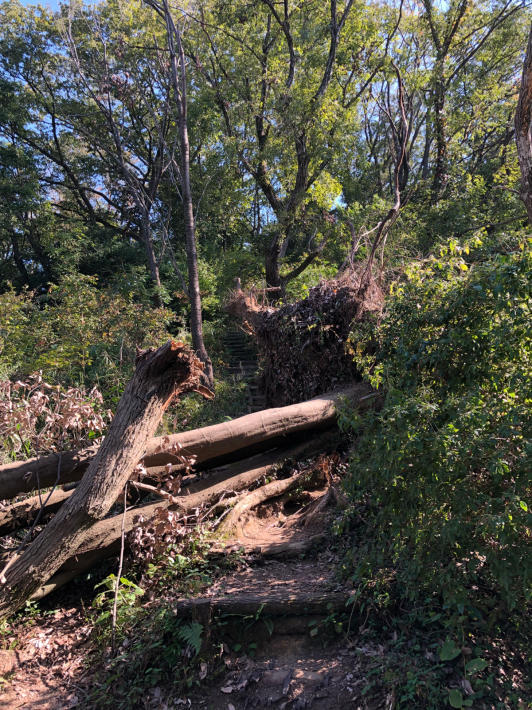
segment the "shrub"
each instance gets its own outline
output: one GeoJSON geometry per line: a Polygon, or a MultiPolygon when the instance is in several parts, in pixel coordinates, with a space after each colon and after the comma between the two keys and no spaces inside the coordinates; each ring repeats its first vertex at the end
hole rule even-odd
{"type": "Polygon", "coordinates": [[[67,385],[99,386],[107,402],[114,406],[125,383],[130,377],[135,358],[135,348],[161,345],[169,336],[167,328],[173,317],[171,311],[134,300],[130,294],[109,289],[99,289],[95,277],[78,275],[65,277],[58,285],[51,287],[49,293],[39,299],[27,291],[17,294],[11,289],[0,295],[0,311],[7,314],[0,327],[0,374],[23,377],[40,370],[46,380],[67,385]]]}
{"type": "Polygon", "coordinates": [[[27,381],[0,381],[0,459],[21,458],[71,448],[78,448],[96,439],[102,435],[111,416],[110,412],[105,410],[101,393],[95,387],[89,392],[79,388],[69,388],[65,390],[58,386],[53,387],[44,381],[41,374],[37,373],[29,377],[27,381]]]}
{"type": "Polygon", "coordinates": [[[531,299],[532,250],[530,240],[511,253],[485,255],[478,240],[473,244],[482,258],[477,262],[469,247],[451,242],[438,257],[409,267],[405,282],[395,287],[388,303],[387,314],[375,332],[360,323],[350,337],[356,363],[374,385],[381,385],[387,393],[383,409],[360,422],[354,414],[343,419],[346,427],[363,426],[353,457],[347,488],[354,508],[364,520],[364,535],[352,561],[357,579],[367,581],[385,577],[395,579],[398,592],[404,598],[421,601],[427,593],[441,597],[453,609],[475,608],[486,590],[495,605],[502,601],[505,609],[524,605],[530,597],[532,515],[530,511],[532,402],[531,299]]]}

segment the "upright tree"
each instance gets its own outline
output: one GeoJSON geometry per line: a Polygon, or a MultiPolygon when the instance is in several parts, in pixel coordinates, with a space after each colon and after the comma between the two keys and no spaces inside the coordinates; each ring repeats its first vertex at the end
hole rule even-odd
{"type": "Polygon", "coordinates": [[[397,28],[397,12],[368,11],[367,6],[354,0],[304,3],[260,1],[251,9],[247,2],[224,3],[202,0],[192,14],[196,39],[190,38],[186,45],[197,73],[219,110],[225,148],[245,181],[259,191],[262,213],[269,218],[258,236],[262,243],[267,287],[281,290],[315,260],[325,246],[326,231],[319,217],[330,210],[342,189],[329,171],[334,156],[356,124],[357,102],[376,75],[386,53],[387,43],[382,41],[382,32],[388,37],[397,28]],[[308,223],[316,224],[316,229],[307,230],[308,223]]]}
{"type": "Polygon", "coordinates": [[[205,347],[203,333],[201,295],[200,291],[194,210],[191,186],[190,167],[190,147],[188,131],[188,113],[186,63],[179,21],[175,21],[167,0],[145,0],[146,4],[155,9],[165,23],[167,48],[168,48],[179,138],[179,145],[177,163],[173,153],[168,157],[174,170],[172,174],[178,177],[175,184],[180,190],[183,208],[188,278],[188,293],[190,304],[190,322],[193,348],[204,365],[204,373],[209,386],[213,385],[213,372],[212,363],[205,347]]]}
{"type": "Polygon", "coordinates": [[[532,24],[531,26],[523,68],[520,91],[515,119],[515,132],[517,148],[521,172],[521,197],[525,205],[530,223],[532,224],[532,24]]]}

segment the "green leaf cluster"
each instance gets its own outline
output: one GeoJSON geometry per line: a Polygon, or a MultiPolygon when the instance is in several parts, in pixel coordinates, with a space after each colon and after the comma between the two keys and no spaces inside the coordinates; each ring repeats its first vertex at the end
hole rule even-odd
{"type": "Polygon", "coordinates": [[[382,386],[387,395],[382,410],[365,419],[342,420],[345,427],[360,427],[347,488],[354,509],[366,521],[352,561],[355,579],[368,581],[384,576],[394,579],[400,596],[412,600],[438,598],[451,609],[489,616],[494,610],[521,608],[530,600],[532,564],[530,552],[532,517],[530,510],[532,434],[531,240],[525,238],[513,251],[491,249],[477,239],[463,246],[452,240],[436,257],[410,265],[404,280],[394,285],[385,317],[375,331],[360,325],[353,330],[350,341],[357,364],[374,385],[382,386]]]}

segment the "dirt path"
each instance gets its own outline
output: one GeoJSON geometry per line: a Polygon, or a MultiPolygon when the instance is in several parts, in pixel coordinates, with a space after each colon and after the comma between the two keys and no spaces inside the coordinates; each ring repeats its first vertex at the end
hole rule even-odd
{"type": "MultiPolygon", "coordinates": [[[[224,658],[207,671],[200,687],[186,695],[175,696],[175,691],[163,687],[148,691],[139,708],[185,707],[236,710],[247,708],[315,708],[319,710],[352,707],[358,691],[356,651],[347,647],[343,633],[346,621],[346,603],[352,591],[338,580],[335,572],[338,561],[336,553],[322,542],[303,558],[265,559],[249,546],[238,568],[220,577],[198,597],[191,599],[167,596],[177,615],[197,618],[222,644],[224,658]]],[[[0,705],[7,708],[31,710],[90,708],[87,691],[95,680],[91,651],[90,626],[87,622],[81,604],[66,610],[31,616],[14,629],[17,640],[16,650],[0,652],[1,671],[5,679],[0,705]]],[[[266,503],[251,520],[258,542],[285,543],[302,534],[313,535],[327,524],[326,516],[313,519],[309,532],[303,532],[296,524],[309,504],[308,495],[299,501],[300,510],[291,511],[292,501],[266,503]]],[[[233,548],[239,541],[227,540],[226,547],[233,548]]],[[[322,490],[313,492],[314,500],[326,492],[322,490]]]]}
{"type": "MultiPolygon", "coordinates": [[[[246,710],[250,708],[277,708],[281,710],[333,710],[358,707],[370,710],[382,707],[382,699],[372,702],[362,696],[364,684],[364,660],[355,642],[347,642],[337,625],[346,623],[346,615],[332,610],[318,613],[309,606],[308,613],[290,613],[290,602],[304,598],[348,596],[350,590],[339,583],[335,573],[336,557],[326,548],[318,555],[288,562],[255,560],[216,580],[203,597],[213,603],[224,599],[252,602],[256,612],[245,615],[217,614],[213,606],[212,623],[223,622],[223,669],[205,666],[206,676],[200,686],[184,694],[163,686],[148,690],[137,708],[194,708],[209,710],[246,710]],[[286,603],[286,614],[279,608],[274,616],[261,612],[264,605],[273,600],[286,603]]],[[[97,678],[90,662],[90,626],[86,623],[81,609],[74,607],[27,621],[16,629],[19,646],[15,652],[0,652],[4,675],[11,669],[11,677],[0,697],[0,707],[16,710],[68,710],[72,708],[97,708],[88,701],[87,691],[97,678]]],[[[364,653],[377,657],[383,648],[364,647],[364,653]]]]}

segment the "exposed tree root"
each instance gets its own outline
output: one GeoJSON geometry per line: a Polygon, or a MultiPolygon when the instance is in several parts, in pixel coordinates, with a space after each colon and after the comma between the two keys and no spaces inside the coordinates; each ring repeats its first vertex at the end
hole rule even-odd
{"type": "Polygon", "coordinates": [[[244,496],[235,506],[223,524],[221,529],[226,532],[230,532],[235,530],[243,516],[249,511],[264,502],[270,499],[281,495],[294,488],[307,472],[299,472],[288,478],[275,481],[261,487],[244,496]]]}

